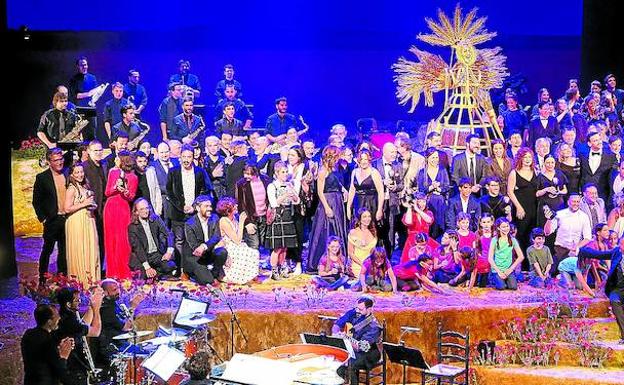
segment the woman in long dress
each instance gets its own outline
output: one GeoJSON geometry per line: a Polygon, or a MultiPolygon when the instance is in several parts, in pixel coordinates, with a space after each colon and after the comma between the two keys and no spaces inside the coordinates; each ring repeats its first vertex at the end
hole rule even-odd
{"type": "Polygon", "coordinates": [[[537,215],[537,199],[536,195],[538,188],[538,183],[534,165],[535,163],[534,153],[531,149],[524,147],[519,150],[516,156],[514,163],[515,167],[510,174],[508,178],[508,195],[514,205],[517,231],[517,239],[522,250],[526,250],[531,245],[530,238],[530,233],[536,225],[537,215]]]}
{"type": "Polygon", "coordinates": [[[346,213],[347,220],[351,220],[353,213],[357,214],[361,208],[367,208],[374,216],[375,221],[380,221],[383,217],[384,186],[381,176],[377,170],[371,166],[371,155],[369,151],[365,150],[361,150],[358,154],[358,166],[351,175],[348,199],[346,213]]]}
{"type": "Polygon", "coordinates": [[[440,165],[440,159],[438,151],[435,148],[431,147],[425,151],[426,165],[419,173],[417,178],[419,190],[428,195],[428,204],[427,208],[433,212],[434,220],[430,228],[429,235],[435,239],[444,233],[445,216],[447,207],[446,200],[446,196],[450,188],[450,182],[448,173],[446,169],[440,165]]]}
{"type": "Polygon", "coordinates": [[[373,249],[377,246],[378,240],[376,233],[376,228],[373,220],[372,213],[369,209],[364,207],[359,210],[353,229],[348,233],[348,253],[351,272],[355,278],[359,277],[361,269],[365,260],[369,257],[373,249]]]}
{"type": "Polygon", "coordinates": [[[499,139],[494,139],[492,142],[492,157],[489,162],[486,171],[486,175],[497,177],[500,182],[500,194],[503,196],[507,195],[507,178],[512,169],[512,161],[507,155],[505,142],[499,139]]]}
{"type": "Polygon", "coordinates": [[[92,210],[96,208],[93,194],[86,181],[83,167],[81,163],[77,163],[69,167],[69,177],[66,195],[65,194],[64,210],[68,216],[65,223],[66,249],[69,276],[74,276],[85,286],[100,280],[100,267],[98,237],[94,215],[92,210]]]}
{"type": "MultiPolygon", "coordinates": [[[[336,171],[336,164],[340,157],[340,150],[338,147],[329,145],[323,150],[322,159],[322,165],[318,172],[317,185],[317,190],[319,198],[319,202],[313,222],[310,237],[307,267],[309,271],[317,271],[318,265],[320,258],[325,252],[328,237],[334,235],[343,241],[343,245],[347,238],[346,222],[344,206],[344,195],[345,189],[340,181],[340,177],[336,171]]],[[[345,249],[342,254],[346,254],[345,249]]]]}
{"type": "Polygon", "coordinates": [[[277,280],[281,278],[288,278],[288,267],[286,263],[286,257],[288,249],[296,248],[298,244],[296,229],[295,224],[293,219],[294,215],[295,206],[301,202],[299,196],[296,192],[293,183],[288,181],[289,176],[286,164],[279,160],[274,167],[275,179],[267,188],[267,196],[272,210],[275,210],[275,219],[272,224],[267,226],[265,245],[267,249],[272,250],[270,258],[272,270],[272,279],[277,280]]]}
{"type": "Polygon", "coordinates": [[[238,215],[238,221],[236,217],[238,210],[236,199],[225,197],[219,200],[216,207],[217,214],[221,216],[219,223],[220,232],[228,254],[228,258],[223,268],[225,273],[224,281],[237,284],[244,284],[252,280],[257,277],[259,268],[259,250],[250,248],[243,242],[244,224],[247,217],[247,213],[243,212],[238,215]]]}
{"type": "Polygon", "coordinates": [[[130,278],[129,257],[131,250],[129,242],[127,228],[131,221],[131,214],[130,205],[133,201],[138,187],[138,179],[133,170],[135,162],[132,154],[125,150],[118,153],[119,166],[110,170],[105,191],[106,201],[103,214],[105,250],[106,258],[106,276],[121,279],[130,278]]]}
{"type": "Polygon", "coordinates": [[[437,247],[436,242],[429,237],[429,227],[433,224],[434,218],[433,213],[427,209],[427,198],[424,193],[418,192],[414,197],[414,199],[410,200],[407,205],[407,210],[402,219],[403,224],[407,227],[408,235],[402,253],[400,261],[402,263],[406,262],[410,259],[409,254],[410,250],[416,243],[416,236],[420,233],[427,234],[428,242],[432,247],[437,247]]]}

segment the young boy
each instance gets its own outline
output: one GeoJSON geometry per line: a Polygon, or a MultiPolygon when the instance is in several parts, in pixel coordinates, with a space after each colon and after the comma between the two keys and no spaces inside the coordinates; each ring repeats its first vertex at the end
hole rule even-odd
{"type": "Polygon", "coordinates": [[[530,285],[537,288],[542,288],[550,282],[550,271],[552,267],[553,261],[552,255],[550,249],[544,245],[545,239],[545,235],[543,229],[538,227],[532,230],[531,235],[532,245],[527,248],[527,256],[531,269],[529,281],[530,285]]]}

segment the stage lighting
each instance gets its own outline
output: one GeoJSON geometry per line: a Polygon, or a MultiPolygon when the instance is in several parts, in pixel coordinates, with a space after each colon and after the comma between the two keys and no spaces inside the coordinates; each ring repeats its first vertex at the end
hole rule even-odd
{"type": "Polygon", "coordinates": [[[25,25],[24,25],[20,27],[20,31],[22,35],[23,40],[28,41],[30,41],[31,36],[29,32],[28,27],[25,25]]]}

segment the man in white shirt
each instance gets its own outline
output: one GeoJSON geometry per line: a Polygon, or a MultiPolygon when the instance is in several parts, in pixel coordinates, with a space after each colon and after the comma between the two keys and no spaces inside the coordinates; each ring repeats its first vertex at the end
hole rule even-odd
{"type": "Polygon", "coordinates": [[[553,277],[557,274],[559,262],[571,254],[576,255],[579,249],[591,241],[592,233],[590,219],[587,214],[580,210],[581,200],[580,195],[573,193],[568,197],[568,208],[560,210],[554,215],[549,209],[546,214],[547,220],[544,227],[545,235],[550,235],[556,231],[555,248],[553,268],[550,270],[553,277]]]}

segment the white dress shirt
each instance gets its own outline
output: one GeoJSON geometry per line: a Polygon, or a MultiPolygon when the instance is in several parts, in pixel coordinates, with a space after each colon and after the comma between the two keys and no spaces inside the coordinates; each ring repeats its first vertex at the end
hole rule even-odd
{"type": "Polygon", "coordinates": [[[192,206],[195,198],[195,176],[194,169],[188,170],[182,168],[181,171],[182,182],[184,197],[184,202],[185,206],[192,206]]]}
{"type": "Polygon", "coordinates": [[[594,173],[595,173],[599,166],[601,161],[602,151],[592,151],[590,150],[589,158],[588,160],[590,168],[593,174],[594,173]],[[597,153],[600,155],[591,154],[593,153],[597,153]]]}
{"type": "Polygon", "coordinates": [[[555,244],[570,250],[574,250],[579,241],[585,239],[590,240],[592,236],[590,217],[580,209],[573,213],[569,208],[566,208],[557,212],[555,218],[552,219],[552,230],[558,229],[556,237],[555,244]]]}

